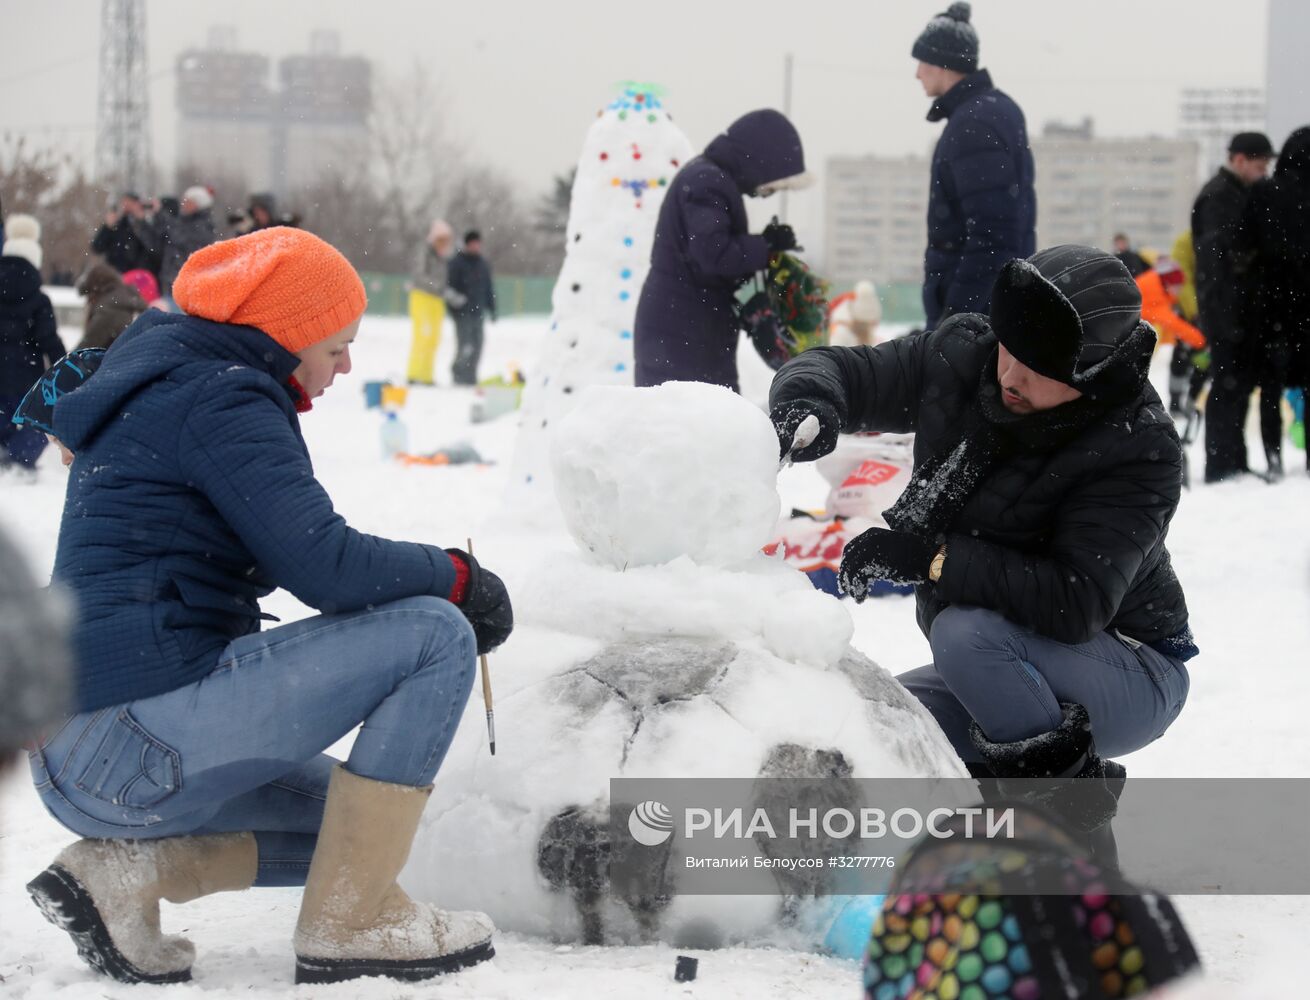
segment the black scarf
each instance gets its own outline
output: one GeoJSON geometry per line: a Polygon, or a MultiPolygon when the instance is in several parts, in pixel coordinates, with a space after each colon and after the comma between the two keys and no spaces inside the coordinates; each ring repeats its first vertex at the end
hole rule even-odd
{"type": "Polygon", "coordinates": [[[929,458],[915,469],[910,482],[894,505],[882,515],[891,529],[910,532],[937,541],[949,530],[973,493],[1004,460],[1014,456],[1055,452],[1110,408],[1111,403],[1086,396],[1047,410],[1020,416],[1003,408],[997,376],[998,347],[982,366],[978,393],[964,420],[962,435],[951,448],[929,458]]]}

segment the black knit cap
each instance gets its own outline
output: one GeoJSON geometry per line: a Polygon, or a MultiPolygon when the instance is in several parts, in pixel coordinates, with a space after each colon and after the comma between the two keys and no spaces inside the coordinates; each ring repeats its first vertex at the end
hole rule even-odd
{"type": "Polygon", "coordinates": [[[1228,150],[1229,154],[1244,154],[1251,157],[1263,157],[1274,158],[1277,154],[1268,136],[1260,132],[1242,132],[1234,135],[1229,142],[1228,150]]]}
{"type": "Polygon", "coordinates": [[[976,31],[970,22],[971,6],[968,2],[953,2],[946,11],[935,15],[913,45],[912,54],[914,58],[926,63],[962,73],[973,73],[978,66],[979,41],[976,31]]]}
{"type": "Polygon", "coordinates": [[[1079,245],[1061,245],[1039,251],[1027,260],[1015,259],[1003,266],[993,290],[990,311],[991,326],[1006,351],[1037,373],[1070,386],[1093,398],[1110,400],[1131,397],[1144,385],[1156,339],[1155,329],[1141,320],[1141,293],[1124,264],[1106,251],[1079,245]]]}

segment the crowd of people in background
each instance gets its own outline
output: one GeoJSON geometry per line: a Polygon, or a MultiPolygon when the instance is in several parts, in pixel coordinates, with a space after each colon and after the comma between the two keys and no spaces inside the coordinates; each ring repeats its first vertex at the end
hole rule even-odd
{"type": "Polygon", "coordinates": [[[1170,412],[1183,420],[1183,439],[1189,443],[1202,422],[1197,403],[1208,384],[1204,408],[1205,482],[1214,483],[1254,474],[1274,483],[1284,478],[1285,391],[1293,410],[1295,428],[1303,435],[1304,389],[1310,377],[1310,325],[1305,308],[1310,304],[1310,126],[1295,130],[1278,152],[1266,134],[1239,132],[1229,142],[1227,160],[1201,188],[1193,205],[1190,229],[1178,235],[1168,256],[1152,248],[1134,247],[1126,234],[1116,234],[1114,250],[1143,291],[1143,314],[1166,341],[1174,341],[1170,378],[1170,412]],[[1266,465],[1262,474],[1250,468],[1245,430],[1252,394],[1259,389],[1259,424],[1266,465]]]}
{"type": "MultiPolygon", "coordinates": [[[[85,301],[81,337],[74,352],[107,348],[148,308],[177,313],[172,287],[184,264],[198,251],[221,240],[280,226],[300,227],[298,216],[280,213],[274,194],[251,194],[245,210],[229,213],[222,224],[214,218],[215,200],[212,189],[194,184],[177,197],[148,198],[135,191],[124,191],[90,238],[86,262],[81,273],[68,279],[85,301]]],[[[50,274],[44,281],[40,221],[29,213],[0,213],[0,464],[32,471],[47,445],[47,434],[36,425],[14,421],[19,405],[43,373],[65,355],[52,302],[42,287],[70,276],[50,274]]],[[[452,374],[455,385],[475,385],[483,345],[485,318],[497,319],[493,277],[478,230],[469,230],[457,251],[449,224],[436,222],[410,277],[411,309],[416,325],[414,354],[410,363],[410,384],[433,384],[432,367],[441,325],[448,310],[453,319],[458,343],[452,374]]]]}

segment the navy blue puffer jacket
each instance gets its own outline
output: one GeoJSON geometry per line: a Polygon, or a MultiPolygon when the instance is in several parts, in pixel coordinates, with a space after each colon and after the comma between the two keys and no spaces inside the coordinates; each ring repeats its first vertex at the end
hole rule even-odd
{"type": "Polygon", "coordinates": [[[53,577],[76,597],[78,614],[73,639],[78,662],[77,709],[84,711],[161,694],[197,681],[213,669],[226,643],[260,628],[259,599],[278,586],[322,612],[346,612],[415,595],[447,596],[455,578],[449,558],[440,548],[365,535],[347,526],[314,476],[287,381],[299,360],[257,329],[213,323],[189,316],[148,311],[115,341],[95,377],[58,402],[55,432],[74,452],[53,577]]]}
{"type": "Polygon", "coordinates": [[[766,267],[770,250],[762,236],[749,234],[743,196],[766,184],[805,173],[800,137],[790,122],[778,111],[760,110],[742,116],[676,173],[661,207],[652,248],[651,265],[638,305],[634,327],[635,385],[650,386],[673,380],[698,381],[738,388],[736,353],[740,330],[734,291],[754,273],[766,267]]]}
{"type": "MultiPolygon", "coordinates": [[[[41,290],[41,279],[38,270],[24,258],[16,256],[0,257],[0,398],[10,398],[16,403],[41,376],[46,368],[66,352],[57,334],[56,320],[50,300],[41,290]]],[[[3,419],[7,421],[10,415],[3,412],[3,419]]]]}
{"type": "Polygon", "coordinates": [[[1036,249],[1036,199],[1034,189],[1034,164],[1022,111],[1012,99],[994,87],[986,69],[966,76],[931,106],[928,121],[948,120],[933,154],[928,209],[923,299],[928,330],[955,313],[988,312],[992,287],[1003,265],[1011,259],[1029,257],[1036,249]]]}

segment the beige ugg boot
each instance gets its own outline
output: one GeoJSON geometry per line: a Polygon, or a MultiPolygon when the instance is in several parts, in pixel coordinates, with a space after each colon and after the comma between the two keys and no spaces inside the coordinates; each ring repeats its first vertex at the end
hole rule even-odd
{"type": "Polygon", "coordinates": [[[175,837],[152,840],[80,840],[61,852],[50,866],[26,886],[35,903],[50,922],[71,934],[80,956],[98,970],[122,982],[170,983],[190,980],[195,947],[187,938],[161,934],[159,900],[181,903],[217,892],[250,888],[257,874],[258,853],[254,835],[247,833],[175,837]]]}
{"type": "Polygon", "coordinates": [[[338,766],[332,775],[317,846],[308,875],[295,936],[296,983],[336,982],[363,976],[384,976],[405,980],[421,980],[481,962],[494,956],[491,938],[494,928],[488,917],[476,912],[448,913],[409,898],[395,881],[405,862],[431,787],[419,788],[362,778],[338,766]]]}

